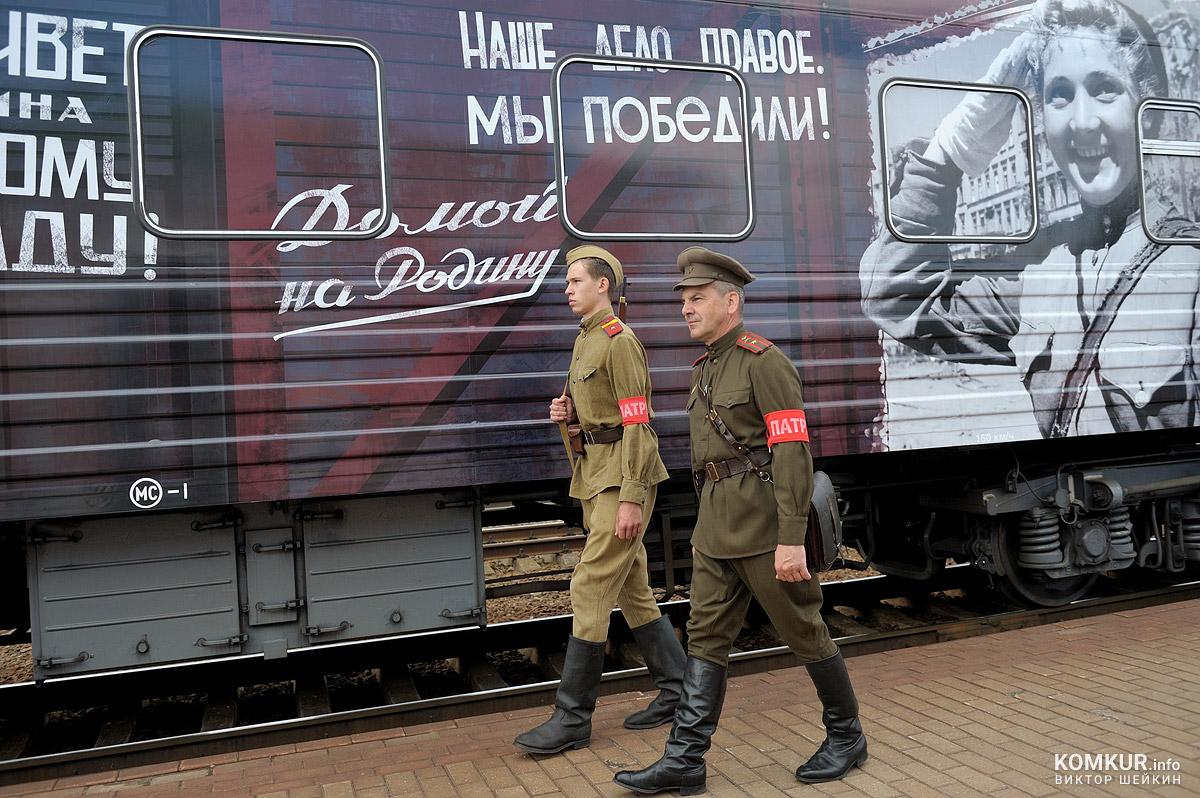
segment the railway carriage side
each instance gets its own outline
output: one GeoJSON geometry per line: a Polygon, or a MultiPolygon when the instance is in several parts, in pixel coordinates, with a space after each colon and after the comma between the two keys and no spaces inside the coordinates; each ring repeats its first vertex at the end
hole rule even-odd
{"type": "Polygon", "coordinates": [[[481,527],[485,502],[561,503],[568,467],[545,404],[561,391],[576,322],[560,299],[563,253],[582,240],[603,240],[626,265],[629,323],[648,347],[656,428],[673,479],[660,494],[660,528],[685,523],[692,502],[685,405],[695,348],[679,320],[673,263],[680,247],[703,241],[754,267],[746,324],[791,356],[803,376],[813,453],[837,486],[847,541],[883,571],[928,578],[949,559],[975,564],[1026,603],[1063,603],[1085,592],[1098,573],[1137,567],[1178,571],[1200,560],[1197,271],[1191,210],[1198,124],[1189,7],[1156,0],[1126,4],[1156,35],[1165,81],[1128,111],[1134,179],[1117,198],[1139,215],[1104,247],[1073,251],[1072,234],[1094,223],[1084,178],[1106,175],[1116,133],[1073,144],[1077,163],[1064,160],[1043,93],[988,68],[1030,28],[1028,5],[805,3],[568,4],[537,13],[517,3],[209,2],[5,4],[0,10],[5,201],[0,213],[2,508],[8,584],[28,584],[37,678],[230,655],[278,656],[314,645],[485,623],[481,527]],[[928,157],[942,122],[973,106],[1009,106],[1002,124],[963,123],[995,133],[991,160],[965,168],[928,157]],[[1140,270],[1113,325],[1089,336],[1086,318],[1105,315],[1108,275],[1140,270]],[[1141,268],[1141,235],[1157,254],[1141,268]],[[1072,311],[1082,327],[1054,327],[1072,311]]]}

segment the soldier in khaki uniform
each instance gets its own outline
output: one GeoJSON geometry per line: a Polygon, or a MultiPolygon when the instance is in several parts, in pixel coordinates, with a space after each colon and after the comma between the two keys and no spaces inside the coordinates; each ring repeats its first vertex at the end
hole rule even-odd
{"type": "Polygon", "coordinates": [[[661,614],[648,583],[647,554],[642,540],[655,501],[657,484],[668,477],[658,452],[658,440],[651,426],[650,381],[645,351],[632,330],[613,315],[612,309],[623,274],[619,261],[602,247],[587,245],[567,252],[567,295],[572,311],[583,318],[573,350],[568,377],[568,392],[550,402],[550,419],[560,423],[577,422],[582,454],[575,458],[570,494],[581,501],[588,538],[572,577],[570,591],[574,620],[552,719],[517,737],[513,743],[526,751],[545,754],[587,746],[603,663],[610,613],[615,604],[621,609],[643,653],[651,675],[660,692],[648,707],[625,719],[626,728],[651,728],[672,720],[681,689],[685,654],[668,618],[661,614]]]}
{"type": "Polygon", "coordinates": [[[742,322],[744,286],[755,278],[737,260],[696,246],[681,252],[676,263],[684,277],[674,288],[682,291],[682,310],[692,338],[705,342],[708,351],[694,364],[688,405],[693,470],[701,499],[692,541],[694,550],[691,610],[683,693],[662,759],[644,770],[618,772],[615,782],[640,793],[674,790],[690,795],[705,791],[705,759],[724,699],[728,655],[753,597],[760,603],[789,647],[806,665],[822,703],[827,737],[816,753],[795,772],[801,782],[835,781],[867,758],[866,742],[858,718],[858,707],[843,660],[820,615],[822,596],[819,582],[808,570],[804,545],[814,482],[799,375],[788,357],[767,340],[747,332],[742,322]],[[710,410],[727,431],[730,442],[710,419],[710,410]],[[740,457],[732,442],[745,446],[740,457]]]}

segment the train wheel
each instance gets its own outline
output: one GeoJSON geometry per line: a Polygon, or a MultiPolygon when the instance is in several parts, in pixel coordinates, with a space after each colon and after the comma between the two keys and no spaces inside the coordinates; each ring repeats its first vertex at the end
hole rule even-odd
{"type": "Polygon", "coordinates": [[[1063,606],[1083,597],[1096,581],[1098,574],[1085,574],[1062,578],[1051,578],[1035,570],[1022,567],[1018,564],[1019,534],[1002,521],[996,524],[994,549],[1004,574],[1000,579],[1000,587],[1007,596],[1017,602],[1027,605],[1048,606],[1063,606]]]}

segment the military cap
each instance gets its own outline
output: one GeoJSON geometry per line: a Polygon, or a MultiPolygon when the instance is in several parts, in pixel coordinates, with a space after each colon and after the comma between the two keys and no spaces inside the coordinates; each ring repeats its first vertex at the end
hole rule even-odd
{"type": "Polygon", "coordinates": [[[677,258],[677,267],[685,277],[674,286],[674,290],[679,290],[687,286],[695,286],[707,284],[716,280],[721,280],[741,287],[756,279],[738,260],[723,254],[713,252],[702,246],[692,246],[682,251],[677,258]]]}
{"type": "Polygon", "coordinates": [[[615,284],[620,285],[623,281],[623,272],[621,264],[611,253],[601,247],[594,245],[582,245],[569,251],[566,256],[566,263],[568,267],[576,261],[588,258],[595,258],[604,262],[612,269],[615,279],[615,284]]]}

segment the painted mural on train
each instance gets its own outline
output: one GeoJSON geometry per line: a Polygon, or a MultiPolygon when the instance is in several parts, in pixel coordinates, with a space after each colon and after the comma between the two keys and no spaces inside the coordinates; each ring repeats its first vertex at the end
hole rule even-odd
{"type": "MultiPolygon", "coordinates": [[[[696,235],[754,224],[749,238],[719,245],[758,274],[746,322],[799,364],[817,457],[1197,424],[1196,250],[1183,244],[1152,249],[1140,219],[1186,239],[1197,182],[1187,154],[1138,155],[1135,109],[1145,97],[1197,97],[1196,66],[1174,42],[1194,41],[1196,16],[1183,2],[1095,3],[1099,24],[1053,20],[1055,2],[877,3],[747,6],[711,2],[559,4],[552,14],[498,3],[214,2],[189,4],[96,3],[83,17],[10,1],[0,8],[0,114],[5,117],[0,223],[5,518],[135,510],[130,487],[150,478],[165,488],[158,508],[492,484],[566,476],[556,429],[545,420],[545,403],[560,390],[576,322],[561,302],[562,254],[577,243],[561,220],[554,145],[564,145],[571,222],[616,237],[635,231],[696,235]],[[313,43],[207,42],[161,37],[131,65],[125,48],[143,27],[167,25],[354,38],[382,56],[382,91],[369,58],[313,43]],[[557,125],[549,86],[555,61],[570,53],[731,66],[746,80],[746,96],[720,74],[592,65],[569,74],[557,125]],[[131,205],[138,178],[155,223],[174,230],[276,230],[275,241],[156,237],[143,230],[131,205]],[[880,106],[881,87],[891,78],[1007,84],[1029,96],[901,86],[880,106]],[[129,69],[139,70],[143,168],[132,173],[129,69]],[[353,232],[380,222],[384,232],[370,241],[289,238],[289,231],[353,232]],[[1102,107],[1084,132],[1072,96],[1102,107]],[[1084,340],[1104,342],[1096,359],[1076,357],[1084,340]],[[1071,53],[1053,39],[1058,24],[1071,26],[1071,53]],[[386,158],[379,156],[379,114],[386,132],[386,158]]],[[[679,321],[673,271],[679,241],[613,242],[627,272],[628,321],[648,347],[664,461],[677,471],[688,464],[685,400],[696,347],[679,321]]],[[[1144,135],[1176,153],[1196,128],[1194,110],[1149,111],[1144,135]]]]}
{"type": "Polygon", "coordinates": [[[1030,98],[1027,107],[1011,95],[941,86],[902,86],[872,110],[888,144],[884,153],[877,135],[875,161],[886,163],[887,187],[878,186],[876,237],[860,261],[864,310],[883,331],[887,411],[881,433],[890,448],[914,448],[1194,426],[1200,409],[1197,385],[1199,257],[1194,246],[1155,246],[1149,238],[1194,240],[1196,158],[1180,151],[1196,141],[1196,110],[1139,110],[1148,98],[1193,98],[1200,94],[1194,55],[1184,47],[1196,39],[1196,7],[1186,4],[1096,2],[1045,2],[1006,10],[998,3],[992,24],[956,34],[928,47],[892,54],[883,40],[870,70],[873,97],[891,76],[926,81],[966,80],[1019,88],[1030,98]],[[1035,207],[1041,225],[1032,241],[1021,240],[1032,227],[1035,207]],[[1177,145],[1174,154],[1151,154],[1155,145],[1177,145]],[[890,213],[896,230],[885,230],[884,216],[890,213]],[[914,102],[930,112],[913,115],[914,102]]]}

